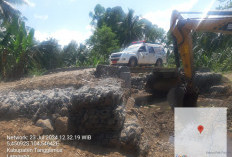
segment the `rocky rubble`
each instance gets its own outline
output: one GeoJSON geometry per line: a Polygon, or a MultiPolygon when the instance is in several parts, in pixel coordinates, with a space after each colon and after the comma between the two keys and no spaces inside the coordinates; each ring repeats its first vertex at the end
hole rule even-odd
{"type": "MultiPolygon", "coordinates": [[[[36,134],[68,134],[91,135],[91,142],[109,146],[116,146],[120,147],[132,145],[138,153],[142,130],[142,129],[136,119],[125,120],[126,115],[125,111],[128,95],[126,88],[122,88],[122,84],[126,82],[118,78],[101,78],[103,79],[98,79],[94,82],[89,82],[77,88],[72,87],[66,88],[57,88],[46,90],[23,90],[1,91],[0,94],[0,118],[5,119],[21,117],[26,117],[31,119],[35,122],[31,130],[35,130],[36,134]]],[[[30,128],[26,128],[26,132],[30,135],[30,128]]],[[[119,77],[122,77],[120,73],[119,77]]]]}
{"type": "Polygon", "coordinates": [[[145,86],[147,82],[148,78],[148,76],[146,75],[141,75],[139,76],[138,76],[131,78],[131,85],[133,89],[136,89],[141,90],[145,89],[145,86]]]}
{"type": "Polygon", "coordinates": [[[195,75],[194,82],[197,87],[198,87],[200,94],[210,94],[214,96],[230,95],[231,91],[231,86],[225,83],[222,75],[218,73],[208,72],[197,72],[195,75]]]}
{"type": "MultiPolygon", "coordinates": [[[[222,74],[205,71],[197,71],[194,77],[194,84],[198,87],[200,94],[207,94],[222,95],[230,92],[231,90],[231,86],[227,85],[223,85],[223,78],[222,74]]],[[[131,86],[133,89],[142,90],[144,89],[149,92],[157,94],[162,92],[162,90],[168,92],[168,90],[173,86],[174,88],[177,83],[176,78],[174,77],[166,78],[166,81],[161,75],[161,80],[159,77],[160,75],[156,74],[155,76],[151,74],[141,74],[139,75],[131,78],[131,86]],[[150,87],[156,87],[156,90],[154,90],[150,87]],[[169,87],[168,83],[169,84],[171,85],[169,87]]]]}
{"type": "Polygon", "coordinates": [[[122,87],[129,88],[131,88],[131,74],[128,67],[124,66],[112,66],[102,65],[98,65],[94,74],[95,74],[95,76],[99,78],[99,77],[104,78],[109,77],[118,78],[122,79],[124,83],[123,82],[122,87]]]}
{"type": "Polygon", "coordinates": [[[97,85],[93,88],[88,88],[90,87],[85,86],[79,89],[78,92],[73,95],[71,99],[71,104],[69,107],[70,112],[69,113],[69,118],[71,126],[77,126],[75,131],[79,134],[86,134],[90,135],[95,136],[96,141],[102,141],[102,144],[106,144],[110,143],[110,138],[114,138],[114,134],[116,134],[122,129],[125,117],[124,109],[125,107],[125,102],[123,99],[123,91],[119,82],[116,86],[116,84],[111,83],[111,84],[103,86],[101,85],[97,85]],[[98,140],[99,138],[105,140],[98,140]]]}
{"type": "Polygon", "coordinates": [[[36,125],[41,127],[49,133],[53,131],[53,125],[56,123],[58,127],[61,123],[55,119],[62,117],[68,117],[71,124],[74,120],[77,126],[81,126],[76,128],[80,132],[86,132],[88,130],[92,131],[95,127],[95,132],[100,131],[100,132],[116,130],[116,129],[120,130],[123,124],[124,118],[123,111],[125,105],[123,101],[123,91],[121,88],[121,82],[113,79],[105,79],[104,81],[100,81],[93,84],[86,85],[77,89],[71,87],[61,89],[57,88],[49,90],[35,90],[21,91],[1,92],[0,101],[0,114],[1,112],[0,118],[9,118],[24,117],[33,118],[36,125]]]}
{"type": "Polygon", "coordinates": [[[70,99],[72,95],[76,92],[75,88],[69,87],[71,88],[67,88],[61,89],[57,88],[49,90],[36,90],[14,91],[6,92],[2,91],[0,94],[1,94],[0,99],[0,114],[1,112],[0,118],[14,118],[22,116],[25,117],[32,118],[36,121],[39,118],[45,119],[49,118],[49,115],[56,113],[60,114],[62,107],[66,106],[70,103],[70,99]]]}
{"type": "Polygon", "coordinates": [[[204,93],[209,91],[210,87],[217,85],[219,85],[220,84],[222,79],[222,75],[220,74],[209,72],[198,72],[195,74],[194,81],[195,85],[198,87],[201,93],[204,93]]]}
{"type": "Polygon", "coordinates": [[[121,73],[128,72],[129,72],[129,68],[125,66],[112,66],[102,65],[98,65],[95,72],[95,76],[98,77],[116,77],[120,78],[121,73]]]}
{"type": "Polygon", "coordinates": [[[120,141],[121,141],[123,146],[127,149],[137,151],[141,151],[138,153],[143,154],[144,154],[144,151],[140,149],[141,145],[140,144],[145,141],[143,141],[141,140],[143,131],[143,129],[140,125],[136,116],[131,116],[126,118],[123,128],[120,135],[120,141]]]}

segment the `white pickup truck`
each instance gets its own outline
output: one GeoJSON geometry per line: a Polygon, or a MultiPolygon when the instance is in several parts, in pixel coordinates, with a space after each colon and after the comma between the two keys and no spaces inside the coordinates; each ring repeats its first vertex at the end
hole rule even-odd
{"type": "Polygon", "coordinates": [[[132,67],[134,67],[138,65],[155,65],[160,67],[164,64],[162,63],[166,63],[166,54],[162,45],[158,44],[144,43],[146,42],[140,41],[138,42],[134,42],[128,47],[121,52],[113,53],[110,56],[110,64],[113,65],[128,65],[132,67]]]}

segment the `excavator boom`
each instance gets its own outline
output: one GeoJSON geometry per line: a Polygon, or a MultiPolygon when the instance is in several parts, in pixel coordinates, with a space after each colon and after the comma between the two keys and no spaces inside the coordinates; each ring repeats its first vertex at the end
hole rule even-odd
{"type": "Polygon", "coordinates": [[[227,34],[232,34],[232,12],[228,11],[212,11],[208,12],[204,18],[190,18],[184,19],[182,14],[201,14],[198,12],[183,12],[173,11],[171,19],[170,29],[173,39],[174,52],[176,61],[177,68],[180,68],[179,54],[182,61],[184,72],[184,77],[180,79],[180,83],[174,88],[169,91],[168,96],[168,101],[172,107],[187,107],[185,106],[193,107],[196,105],[198,94],[197,88],[193,85],[194,71],[193,55],[192,48],[193,50],[192,41],[192,34],[194,31],[222,33],[227,34]]]}

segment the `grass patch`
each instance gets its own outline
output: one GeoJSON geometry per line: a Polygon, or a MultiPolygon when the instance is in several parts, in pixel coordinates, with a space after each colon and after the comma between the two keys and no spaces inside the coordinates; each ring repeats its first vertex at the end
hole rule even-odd
{"type": "Polygon", "coordinates": [[[32,77],[36,76],[40,76],[45,72],[47,71],[44,69],[32,68],[30,71],[29,69],[28,76],[32,77]]]}

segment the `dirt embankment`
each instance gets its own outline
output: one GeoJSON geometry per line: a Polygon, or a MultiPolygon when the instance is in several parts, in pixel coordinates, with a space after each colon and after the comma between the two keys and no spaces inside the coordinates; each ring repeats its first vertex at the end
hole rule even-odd
{"type": "Polygon", "coordinates": [[[74,87],[79,87],[79,86],[89,82],[93,82],[94,77],[92,75],[95,70],[94,68],[90,69],[86,69],[73,71],[61,72],[48,75],[41,76],[29,78],[25,78],[21,80],[12,82],[1,82],[0,85],[0,91],[22,90],[41,89],[51,89],[55,88],[74,87]]]}

